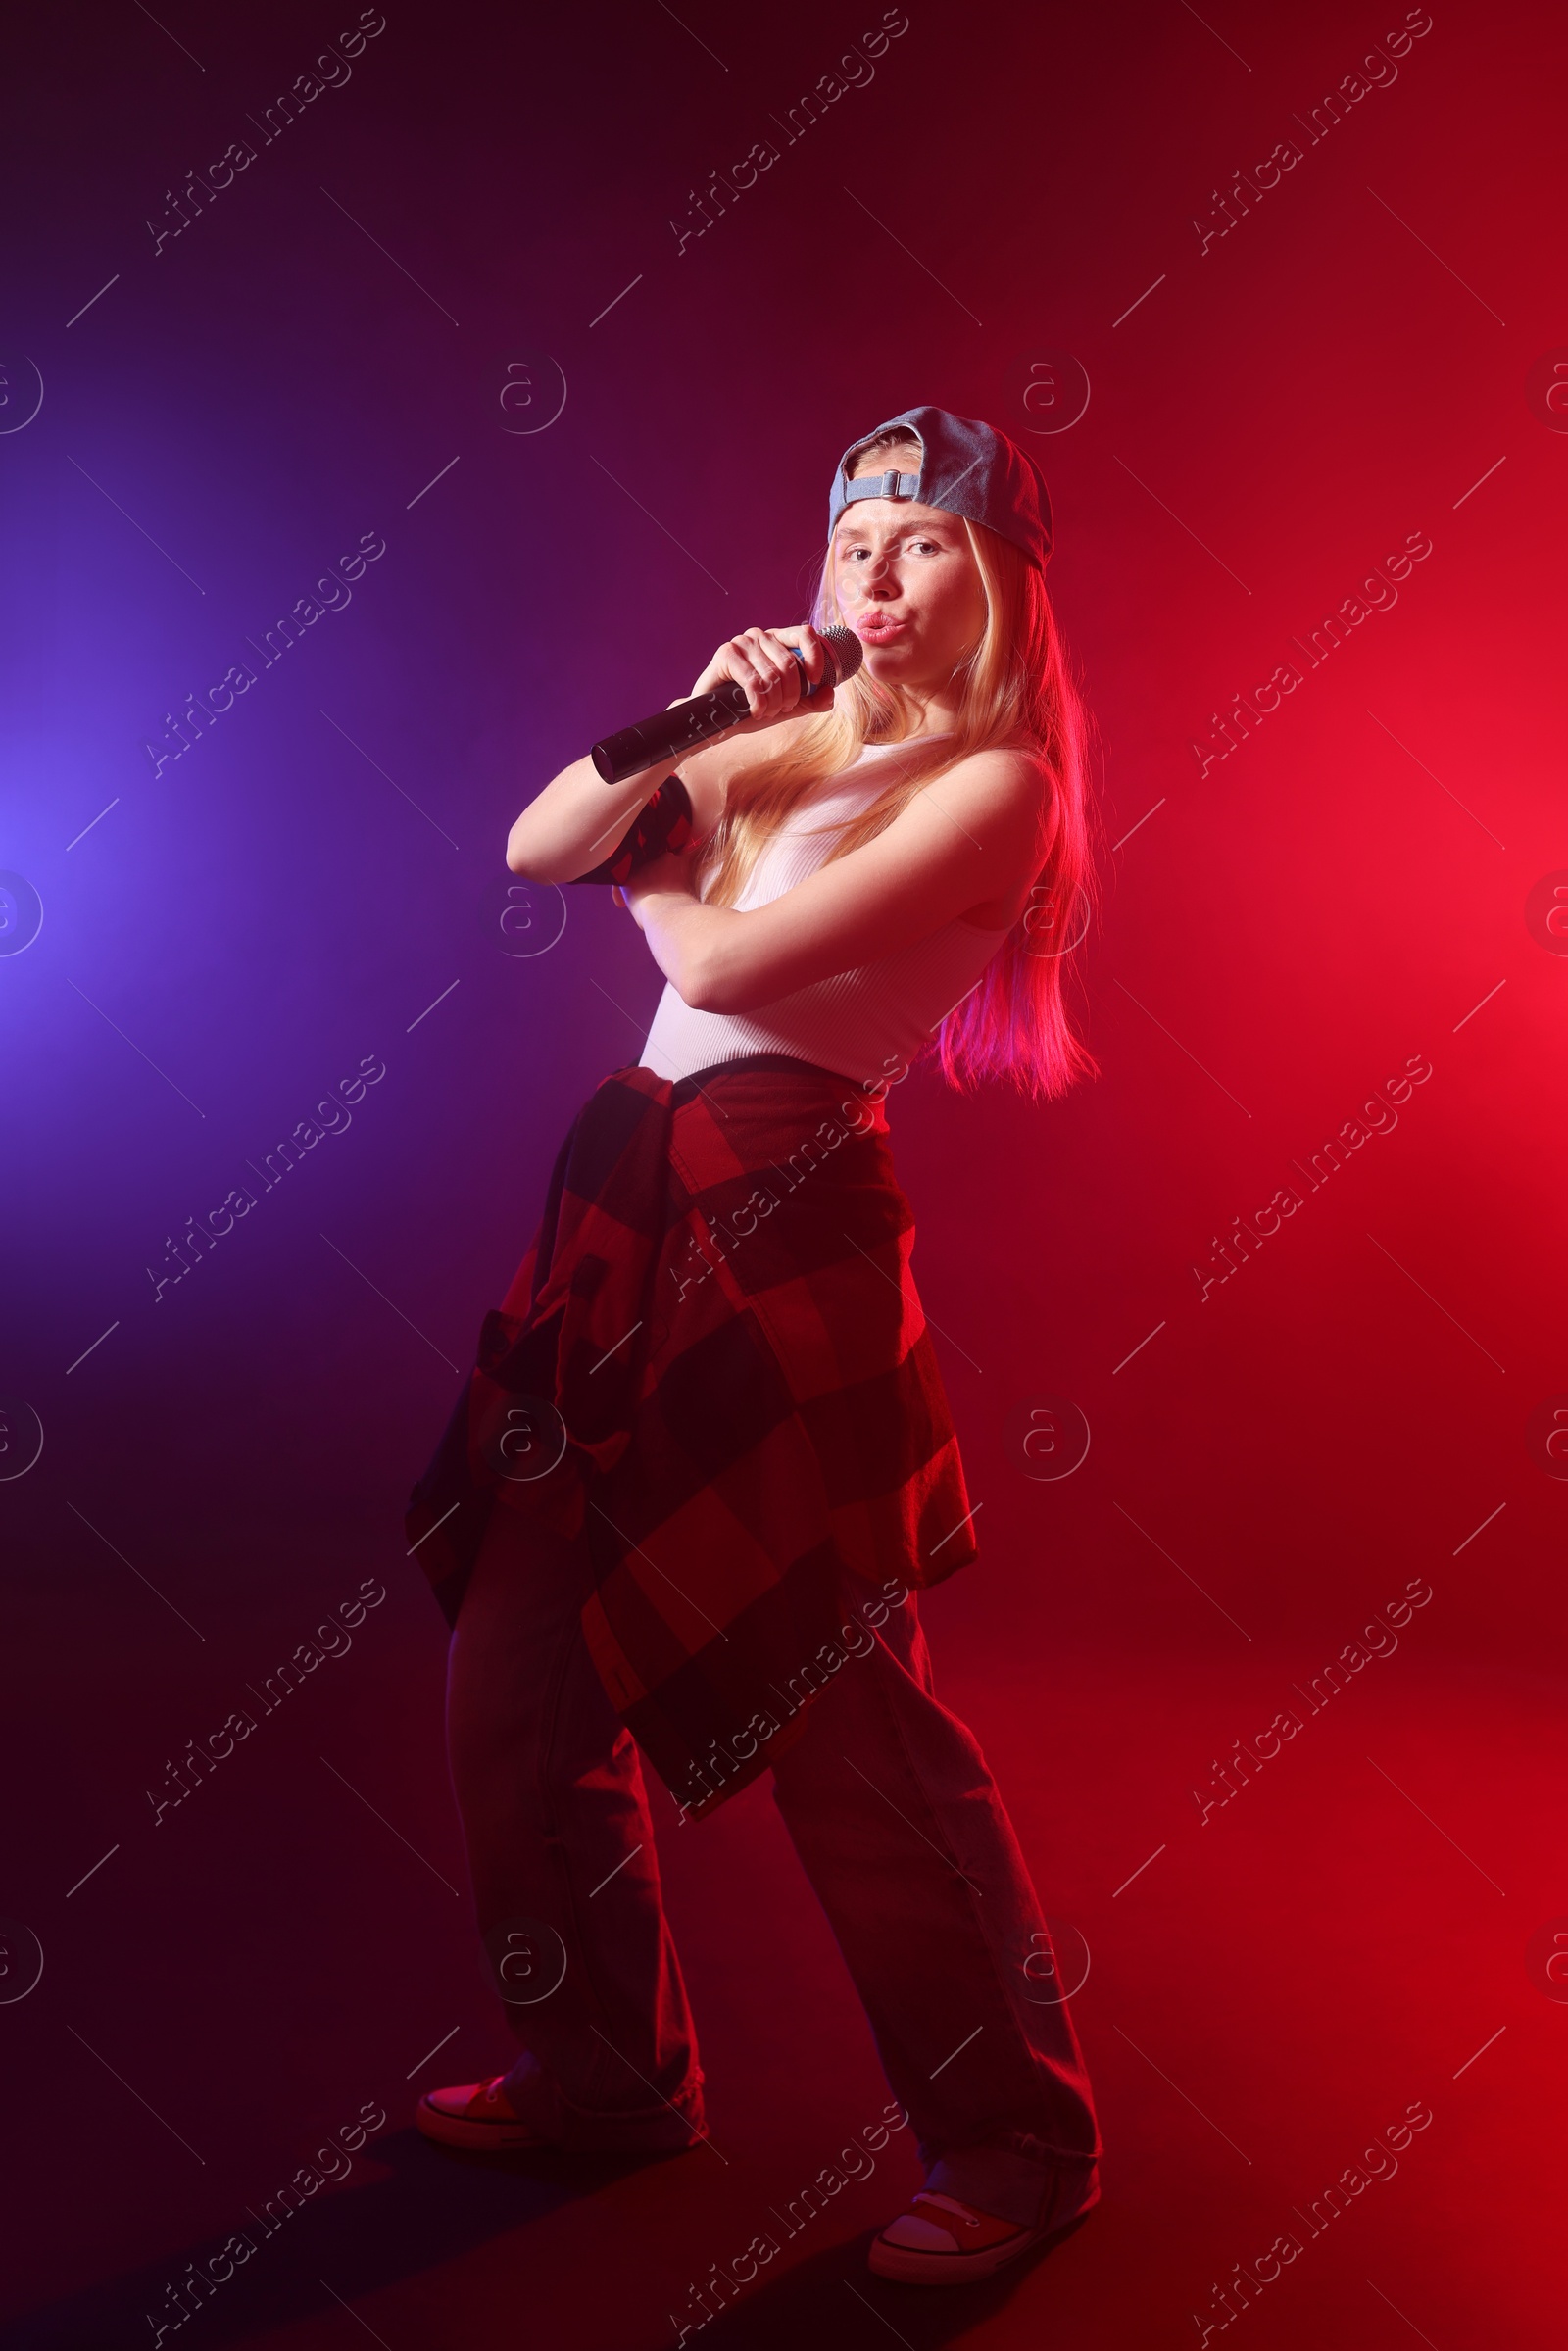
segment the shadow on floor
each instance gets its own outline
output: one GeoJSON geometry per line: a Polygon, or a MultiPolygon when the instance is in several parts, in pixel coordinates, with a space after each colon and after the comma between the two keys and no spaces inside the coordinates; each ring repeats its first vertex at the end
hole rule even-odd
{"type": "MultiPolygon", "coordinates": [[[[322,2311],[324,2278],[347,2301],[451,2261],[486,2241],[526,2226],[658,2158],[467,2155],[432,2146],[411,2128],[377,2142],[376,2154],[389,2176],[302,2206],[266,2238],[242,2210],[235,2222],[257,2246],[254,2254],[199,2302],[199,2334],[206,2347],[237,2342],[322,2311]]],[[[39,2308],[0,2331],[2,2351],[76,2351],[121,2340],[154,2344],[160,2323],[169,2321],[168,2346],[177,2341],[182,2309],[191,2310],[194,2291],[176,2306],[165,2289],[220,2253],[227,2236],[215,2234],[72,2297],[39,2308]]]]}
{"type": "MultiPolygon", "coordinates": [[[[807,2342],[816,2351],[867,2351],[869,2314],[881,2321],[882,2327],[915,2351],[932,2351],[967,2332],[1004,2308],[1029,2274],[1092,2217],[1088,2214],[985,2283],[954,2288],[902,2285],[873,2277],[865,2262],[871,2231],[825,2250],[781,2274],[771,2285],[750,2291],[682,2340],[705,2351],[796,2351],[807,2342]]],[[[674,2342],[671,2334],[648,2351],[662,2351],[674,2342]]]]}
{"type": "MultiPolygon", "coordinates": [[[[326,2278],[345,2303],[438,2267],[491,2239],[517,2230],[661,2158],[469,2155],[432,2147],[411,2129],[379,2145],[389,2176],[297,2211],[194,2311],[204,2346],[241,2342],[322,2313],[326,2278]]],[[[1048,2246],[987,2284],[949,2290],[903,2287],[874,2278],[865,2266],[869,2232],[816,2254],[754,2288],[704,2324],[695,2309],[686,2341],[713,2351],[791,2351],[808,2339],[820,2351],[864,2351],[868,2312],[915,2351],[930,2351],[1001,2309],[1048,2246]]],[[[176,2305],[166,2289],[220,2253],[227,2238],[215,2235],[75,2295],[42,2307],[0,2330],[0,2351],[76,2351],[117,2341],[155,2342],[162,2323],[171,2346],[182,2331],[181,2311],[192,2313],[192,2290],[176,2305]]],[[[651,2351],[673,2351],[675,2331],[662,2314],[637,2322],[628,2315],[623,2340],[651,2351]]],[[[498,2332],[517,2327],[519,2302],[496,2313],[498,2332]]],[[[531,2338],[544,2345],[548,2312],[528,2312],[531,2338]]],[[[562,2343],[570,2339],[570,2317],[564,2308],[562,2343]]]]}

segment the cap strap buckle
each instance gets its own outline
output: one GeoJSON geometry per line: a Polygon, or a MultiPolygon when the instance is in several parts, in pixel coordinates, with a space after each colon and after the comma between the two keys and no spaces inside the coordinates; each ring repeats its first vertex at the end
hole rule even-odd
{"type": "Polygon", "coordinates": [[[847,483],[844,494],[844,504],[869,498],[913,500],[917,498],[920,486],[920,475],[905,475],[897,470],[888,470],[880,476],[864,475],[847,483]]]}

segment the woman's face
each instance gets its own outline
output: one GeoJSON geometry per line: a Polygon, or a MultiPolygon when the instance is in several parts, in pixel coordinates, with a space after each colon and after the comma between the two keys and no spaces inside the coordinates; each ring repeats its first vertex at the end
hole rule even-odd
{"type": "Polygon", "coordinates": [[[879,683],[939,692],[982,639],[987,619],[986,596],[962,518],[912,501],[870,498],[855,502],[842,514],[835,533],[833,578],[840,611],[863,644],[866,669],[879,683]]]}

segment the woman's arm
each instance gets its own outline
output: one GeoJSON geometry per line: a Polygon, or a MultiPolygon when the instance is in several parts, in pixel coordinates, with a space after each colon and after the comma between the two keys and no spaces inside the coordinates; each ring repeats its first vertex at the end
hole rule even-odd
{"type": "Polygon", "coordinates": [[[514,821],[508,838],[507,862],[511,871],[539,882],[562,883],[588,872],[612,853],[656,791],[678,767],[691,795],[698,837],[710,833],[723,810],[723,782],[746,759],[737,759],[736,739],[801,714],[817,714],[832,708],[832,690],[819,695],[802,711],[802,664],[787,648],[799,645],[809,684],[821,678],[824,656],[815,630],[802,626],[772,630],[752,628],[720,647],[692,689],[693,697],[731,680],[743,684],[751,714],[698,750],[659,761],[616,786],[607,786],[586,756],[572,762],[545,787],[514,821]]]}
{"type": "Polygon", "coordinates": [[[1039,872],[1052,837],[1055,808],[1040,761],[1023,752],[996,750],[975,754],[916,796],[883,832],[762,906],[743,911],[705,905],[696,897],[692,857],[664,857],[632,877],[621,892],[665,975],[692,1008],[740,1014],[817,981],[893,954],[989,900],[1020,899],[1039,872]]]}
{"type": "Polygon", "coordinates": [[[512,872],[541,883],[564,883],[590,871],[614,852],[650,799],[681,762],[674,758],[664,759],[616,786],[607,786],[586,755],[562,771],[516,818],[507,838],[506,862],[512,872]]]}

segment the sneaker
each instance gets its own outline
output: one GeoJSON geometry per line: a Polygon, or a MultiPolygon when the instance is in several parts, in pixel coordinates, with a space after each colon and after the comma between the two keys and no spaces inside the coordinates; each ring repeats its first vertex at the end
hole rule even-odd
{"type": "Polygon", "coordinates": [[[538,2147],[556,2143],[548,2131],[518,2116],[502,2087],[506,2075],[498,2073],[485,2081],[431,2090],[420,2097],[416,2114],[416,2127],[425,2136],[448,2145],[491,2151],[520,2147],[538,2147]]]}
{"type": "Polygon", "coordinates": [[[509,2094],[506,2074],[426,2092],[418,2101],[415,2117],[420,2133],[444,2145],[486,2152],[551,2148],[582,2153],[656,2153],[683,2151],[707,2133],[701,2112],[693,2118],[671,2107],[623,2116],[587,2114],[569,2107],[536,2066],[528,2077],[509,2094]]]}
{"type": "Polygon", "coordinates": [[[912,2196],[905,2210],[876,2236],[869,2249],[869,2267],[875,2275],[905,2282],[928,2284],[961,2284],[982,2281],[1026,2251],[1066,2233],[1088,2212],[1088,2204],[1064,2221],[1048,2205],[1048,2218],[1024,2227],[946,2194],[923,2188],[912,2196]]]}

